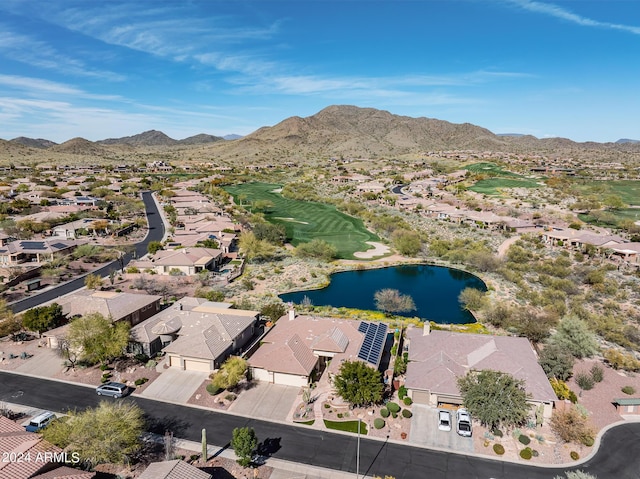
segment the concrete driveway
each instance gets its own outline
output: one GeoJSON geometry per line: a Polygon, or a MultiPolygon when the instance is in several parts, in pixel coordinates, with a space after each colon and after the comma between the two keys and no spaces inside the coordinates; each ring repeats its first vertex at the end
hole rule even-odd
{"type": "Polygon", "coordinates": [[[33,352],[33,357],[25,360],[20,360],[21,364],[14,370],[17,372],[38,376],[46,378],[51,378],[53,377],[64,369],[63,363],[63,359],[58,355],[56,350],[48,348],[39,348],[33,352]]]}
{"type": "Polygon", "coordinates": [[[433,447],[449,449],[460,452],[473,452],[473,442],[472,438],[459,436],[456,432],[455,414],[452,410],[452,431],[442,431],[438,429],[438,409],[429,406],[417,404],[412,404],[412,410],[413,414],[410,434],[409,439],[411,443],[428,447],[433,447]]]}
{"type": "Polygon", "coordinates": [[[230,412],[250,417],[285,421],[300,391],[300,387],[287,386],[258,382],[254,382],[251,388],[242,392],[229,408],[230,412]]]}
{"type": "Polygon", "coordinates": [[[140,395],[152,399],[156,399],[180,403],[186,403],[189,399],[208,377],[210,373],[191,371],[185,371],[174,368],[168,368],[161,373],[159,377],[152,382],[140,395]]]}

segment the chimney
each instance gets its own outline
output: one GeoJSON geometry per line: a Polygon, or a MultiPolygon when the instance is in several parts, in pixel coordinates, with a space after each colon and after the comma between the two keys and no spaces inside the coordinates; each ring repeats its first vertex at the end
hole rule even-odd
{"type": "Polygon", "coordinates": [[[423,336],[429,335],[430,333],[430,320],[429,322],[428,320],[424,322],[423,329],[423,336]]]}
{"type": "Polygon", "coordinates": [[[293,307],[291,307],[288,312],[288,319],[291,321],[295,319],[295,311],[293,307]]]}

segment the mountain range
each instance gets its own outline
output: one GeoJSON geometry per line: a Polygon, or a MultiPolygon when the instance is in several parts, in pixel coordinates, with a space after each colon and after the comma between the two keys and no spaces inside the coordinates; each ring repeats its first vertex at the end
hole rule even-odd
{"type": "Polygon", "coordinates": [[[147,151],[162,151],[171,159],[194,158],[190,151],[197,146],[198,156],[226,160],[261,160],[297,159],[338,156],[368,158],[421,155],[429,151],[464,150],[523,153],[562,153],[579,151],[604,154],[608,157],[617,154],[640,155],[640,141],[623,139],[614,143],[576,142],[562,138],[539,139],[530,135],[510,134],[495,134],[485,128],[468,123],[459,124],[423,117],[417,118],[395,115],[387,111],[344,105],[328,107],[309,117],[290,117],[273,126],[263,127],[244,137],[231,135],[226,138],[202,134],[179,140],[172,139],[161,131],[153,130],[122,138],[113,138],[92,142],[82,138],[75,138],[59,144],[44,139],[16,138],[10,141],[0,140],[0,159],[26,157],[36,160],[43,152],[78,155],[89,158],[126,160],[128,156],[147,151]]]}

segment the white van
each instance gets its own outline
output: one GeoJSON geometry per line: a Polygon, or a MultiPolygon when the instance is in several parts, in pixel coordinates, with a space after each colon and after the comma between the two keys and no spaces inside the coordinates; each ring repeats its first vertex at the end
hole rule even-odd
{"type": "Polygon", "coordinates": [[[46,411],[34,417],[25,428],[27,432],[35,432],[39,431],[49,425],[56,418],[55,414],[49,411],[46,411]]]}

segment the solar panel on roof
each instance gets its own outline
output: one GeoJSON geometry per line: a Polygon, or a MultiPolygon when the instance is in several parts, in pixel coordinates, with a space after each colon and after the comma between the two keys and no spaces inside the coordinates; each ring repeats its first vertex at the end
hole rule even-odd
{"type": "Polygon", "coordinates": [[[67,247],[68,246],[62,243],[55,243],[50,246],[56,249],[63,249],[67,247]]]}
{"type": "Polygon", "coordinates": [[[358,327],[358,331],[365,334],[362,345],[357,356],[361,359],[377,367],[381,357],[387,333],[387,325],[379,323],[377,324],[373,323],[361,322],[358,327]]]}
{"type": "Polygon", "coordinates": [[[40,250],[44,250],[45,246],[44,242],[40,241],[22,241],[20,244],[23,249],[40,250]]]}

